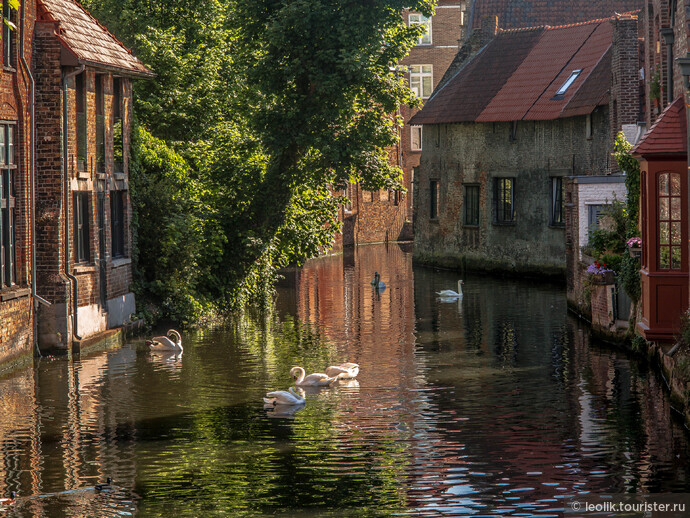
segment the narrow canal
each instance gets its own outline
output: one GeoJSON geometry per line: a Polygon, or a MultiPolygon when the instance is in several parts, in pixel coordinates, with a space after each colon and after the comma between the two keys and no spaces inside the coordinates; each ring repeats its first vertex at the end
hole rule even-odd
{"type": "Polygon", "coordinates": [[[0,379],[0,497],[16,490],[19,499],[5,512],[7,516],[91,516],[188,517],[205,516],[535,516],[561,516],[565,501],[582,493],[690,492],[689,436],[673,417],[660,380],[622,355],[590,341],[586,328],[567,314],[564,290],[553,286],[467,275],[462,302],[441,302],[434,291],[456,288],[457,273],[412,268],[410,250],[398,245],[362,247],[347,254],[315,260],[302,270],[289,272],[280,285],[275,312],[260,318],[245,315],[229,328],[183,335],[184,353],[180,358],[151,355],[141,339],[117,350],[91,354],[75,360],[43,358],[36,366],[0,379]],[[290,367],[301,364],[309,373],[346,360],[361,365],[358,381],[307,394],[306,406],[290,415],[263,409],[262,396],[269,390],[288,388],[290,367]],[[377,294],[368,283],[377,270],[388,288],[377,294]],[[113,486],[97,492],[92,486],[111,477],[113,486]]]}

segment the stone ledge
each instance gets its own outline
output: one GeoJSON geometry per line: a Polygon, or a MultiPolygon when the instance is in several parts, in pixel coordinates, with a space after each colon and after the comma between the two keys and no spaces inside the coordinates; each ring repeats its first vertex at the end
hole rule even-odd
{"type": "Polygon", "coordinates": [[[30,288],[24,287],[14,287],[10,288],[4,289],[0,291],[0,301],[7,301],[28,296],[31,294],[30,288]]]}
{"type": "Polygon", "coordinates": [[[116,268],[127,265],[131,264],[132,260],[131,258],[119,258],[111,261],[111,266],[112,268],[116,268]]]}
{"type": "Polygon", "coordinates": [[[76,274],[78,274],[95,273],[97,270],[95,265],[83,265],[79,266],[74,266],[72,271],[76,274]]]}

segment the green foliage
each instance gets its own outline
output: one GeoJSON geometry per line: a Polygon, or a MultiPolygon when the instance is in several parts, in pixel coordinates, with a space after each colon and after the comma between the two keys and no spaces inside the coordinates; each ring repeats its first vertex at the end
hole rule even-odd
{"type": "Polygon", "coordinates": [[[639,236],[638,221],[640,197],[640,166],[638,161],[631,155],[630,150],[632,146],[627,140],[623,132],[619,132],[614,142],[614,157],[617,162],[619,169],[626,174],[625,182],[627,193],[627,214],[628,218],[627,231],[628,237],[639,236]]]}
{"type": "Polygon", "coordinates": [[[210,308],[224,310],[240,307],[251,301],[268,302],[279,267],[300,263],[330,247],[339,226],[337,212],[342,201],[329,193],[354,180],[368,190],[398,187],[402,171],[389,164],[386,148],[396,141],[400,121],[391,116],[401,103],[417,104],[403,76],[393,69],[425,29],[420,25],[407,28],[400,13],[405,6],[431,15],[434,4],[427,0],[379,0],[344,5],[340,0],[97,0],[85,0],[86,7],[158,74],[154,81],[135,81],[135,110],[143,127],[135,158],[133,206],[138,215],[138,251],[136,266],[141,300],[148,300],[163,315],[192,323],[210,308]]]}
{"type": "Polygon", "coordinates": [[[659,100],[661,92],[661,83],[660,70],[658,66],[657,66],[650,79],[650,87],[649,91],[650,93],[650,99],[654,99],[659,100]]]}
{"type": "Polygon", "coordinates": [[[647,349],[647,341],[643,337],[639,335],[635,335],[632,339],[631,344],[631,348],[634,352],[639,354],[646,353],[647,349]]]}

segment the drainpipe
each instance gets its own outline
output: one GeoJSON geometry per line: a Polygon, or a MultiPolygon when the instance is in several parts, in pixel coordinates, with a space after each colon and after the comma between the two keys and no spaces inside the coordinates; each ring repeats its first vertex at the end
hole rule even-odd
{"type": "MultiPolygon", "coordinates": [[[[70,243],[69,232],[70,227],[69,218],[69,169],[68,136],[68,110],[67,81],[72,77],[77,75],[85,70],[85,65],[82,64],[79,68],[63,75],[63,161],[64,183],[65,233],[65,275],[71,280],[73,287],[73,325],[72,334],[76,339],[81,340],[82,338],[78,333],[78,279],[69,271],[70,243]]],[[[69,317],[69,313],[67,309],[67,317],[69,317]]]]}

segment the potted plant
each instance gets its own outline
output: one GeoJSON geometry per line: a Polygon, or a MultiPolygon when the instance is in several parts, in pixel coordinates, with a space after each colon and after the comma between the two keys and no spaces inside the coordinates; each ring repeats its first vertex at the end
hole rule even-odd
{"type": "Polygon", "coordinates": [[[607,264],[596,261],[586,269],[586,273],[590,274],[592,284],[604,285],[609,284],[614,284],[615,280],[615,274],[614,270],[607,268],[607,264]]]}
{"type": "Polygon", "coordinates": [[[626,243],[628,248],[629,255],[634,258],[641,258],[641,247],[642,241],[640,237],[633,237],[628,239],[626,243]]]}

